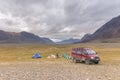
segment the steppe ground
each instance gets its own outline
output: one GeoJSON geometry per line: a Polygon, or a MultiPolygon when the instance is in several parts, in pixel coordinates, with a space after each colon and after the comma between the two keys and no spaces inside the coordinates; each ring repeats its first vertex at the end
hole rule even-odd
{"type": "Polygon", "coordinates": [[[80,44],[62,45],[49,45],[31,44],[1,44],[0,47],[0,80],[120,80],[120,43],[88,43],[84,44],[80,44]],[[61,57],[63,53],[67,53],[70,54],[72,48],[74,48],[75,47],[90,47],[94,49],[99,55],[101,59],[100,63],[98,65],[92,64],[91,65],[87,65],[83,63],[74,63],[65,59],[61,57]],[[57,52],[60,56],[60,58],[56,59],[47,59],[47,55],[48,56],[52,54],[56,54],[57,52]],[[35,52],[39,52],[41,54],[42,58],[40,59],[33,59],[31,58],[32,56],[35,52]]]}

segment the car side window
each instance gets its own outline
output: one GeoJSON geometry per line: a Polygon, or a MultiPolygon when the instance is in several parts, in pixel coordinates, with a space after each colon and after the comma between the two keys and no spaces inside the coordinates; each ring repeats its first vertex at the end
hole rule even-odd
{"type": "Polygon", "coordinates": [[[77,51],[77,54],[81,54],[82,52],[81,51],[77,51]]]}
{"type": "Polygon", "coordinates": [[[86,50],[83,50],[83,53],[86,54],[87,54],[86,50]]]}

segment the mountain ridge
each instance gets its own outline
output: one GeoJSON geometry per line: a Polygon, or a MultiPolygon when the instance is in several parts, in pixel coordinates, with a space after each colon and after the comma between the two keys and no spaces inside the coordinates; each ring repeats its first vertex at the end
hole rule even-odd
{"type": "Polygon", "coordinates": [[[75,43],[80,41],[80,39],[79,39],[69,38],[71,39],[62,40],[64,41],[57,42],[57,44],[70,44],[75,43]]]}
{"type": "Polygon", "coordinates": [[[101,42],[105,42],[103,41],[109,42],[110,39],[114,39],[114,43],[115,42],[119,42],[117,41],[115,41],[116,38],[120,38],[120,16],[113,18],[109,21],[106,23],[92,34],[82,41],[80,42],[92,42],[96,41],[101,42]]]}
{"type": "Polygon", "coordinates": [[[48,44],[53,44],[55,43],[51,40],[47,38],[43,38],[36,35],[32,33],[26,32],[24,31],[16,33],[18,32],[8,32],[6,31],[0,30],[0,43],[35,43],[48,44]]]}

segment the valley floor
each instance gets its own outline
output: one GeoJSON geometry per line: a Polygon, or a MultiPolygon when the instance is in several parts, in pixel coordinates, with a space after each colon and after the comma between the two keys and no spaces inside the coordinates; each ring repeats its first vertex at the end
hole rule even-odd
{"type": "Polygon", "coordinates": [[[84,44],[80,44],[62,45],[36,45],[30,44],[32,45],[13,44],[1,44],[0,47],[0,80],[120,80],[120,43],[88,43],[84,44]],[[68,61],[62,57],[58,59],[47,59],[47,56],[58,53],[61,57],[63,53],[67,53],[70,55],[72,47],[73,48],[75,47],[90,47],[94,49],[97,52],[101,59],[100,64],[96,65],[95,64],[89,65],[87,65],[83,63],[75,63],[68,61]],[[35,52],[39,52],[41,54],[42,58],[40,59],[33,59],[31,58],[35,52]]]}
{"type": "Polygon", "coordinates": [[[0,63],[0,80],[120,80],[120,65],[119,61],[107,62],[101,62],[101,63],[97,65],[91,64],[93,65],[86,65],[82,63],[74,63],[64,60],[66,61],[42,61],[20,62],[12,62],[6,63],[8,62],[3,63],[0,63]]]}

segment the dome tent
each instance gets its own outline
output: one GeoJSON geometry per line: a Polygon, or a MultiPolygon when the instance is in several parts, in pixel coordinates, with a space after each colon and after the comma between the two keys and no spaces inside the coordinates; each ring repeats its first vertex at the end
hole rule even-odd
{"type": "Polygon", "coordinates": [[[32,57],[33,58],[41,58],[40,54],[39,53],[35,53],[32,57]]]}

